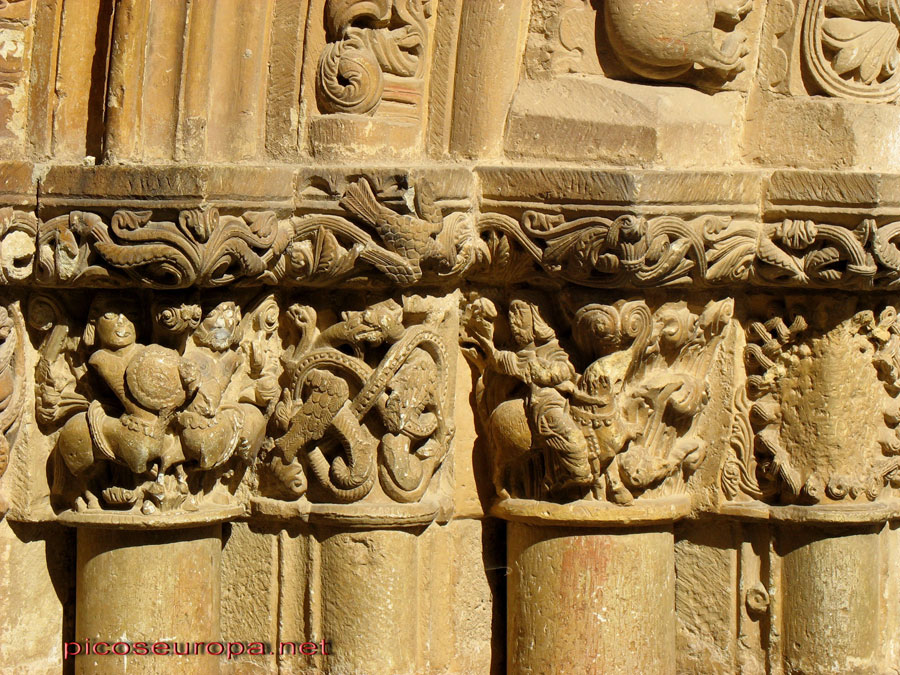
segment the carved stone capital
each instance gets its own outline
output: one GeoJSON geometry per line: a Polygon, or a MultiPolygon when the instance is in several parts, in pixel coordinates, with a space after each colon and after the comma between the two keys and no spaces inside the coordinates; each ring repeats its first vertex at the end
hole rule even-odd
{"type": "Polygon", "coordinates": [[[881,522],[898,517],[900,504],[895,495],[900,472],[898,424],[898,373],[900,338],[896,306],[880,299],[843,296],[824,298],[790,296],[761,300],[745,324],[747,383],[735,389],[730,452],[721,475],[725,511],[739,517],[828,523],[881,522]]]}
{"type": "Polygon", "coordinates": [[[516,292],[506,295],[469,297],[462,318],[462,349],[479,375],[475,398],[484,429],[499,501],[496,512],[516,520],[580,524],[620,522],[633,524],[676,519],[690,510],[685,483],[707,457],[707,441],[699,431],[709,397],[710,375],[723,343],[733,339],[733,301],[648,303],[644,300],[620,300],[606,304],[591,301],[577,293],[563,294],[561,304],[552,305],[548,296],[516,292]]]}
{"type": "Polygon", "coordinates": [[[449,518],[451,498],[441,467],[450,452],[454,431],[453,411],[457,322],[456,295],[442,298],[409,295],[367,303],[361,297],[346,297],[339,315],[334,312],[332,303],[299,301],[286,308],[291,337],[281,359],[284,368],[283,389],[274,410],[271,428],[273,443],[260,468],[260,496],[253,499],[254,513],[261,516],[310,520],[350,527],[414,527],[449,518]]]}

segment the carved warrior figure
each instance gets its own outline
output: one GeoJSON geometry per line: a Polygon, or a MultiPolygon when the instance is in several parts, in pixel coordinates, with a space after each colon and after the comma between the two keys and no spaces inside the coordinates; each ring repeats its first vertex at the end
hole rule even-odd
{"type": "MultiPolygon", "coordinates": [[[[509,304],[509,325],[516,351],[497,350],[493,342],[493,324],[486,322],[474,325],[475,330],[472,335],[487,355],[486,367],[499,374],[514,378],[527,387],[524,402],[535,443],[553,450],[548,459],[553,465],[549,473],[557,477],[556,483],[548,488],[551,494],[591,486],[592,480],[586,439],[570,414],[567,400],[562,392],[573,392],[575,371],[566,353],[559,345],[554,332],[540,316],[537,306],[517,298],[509,304]]],[[[493,313],[492,309],[485,307],[482,311],[493,313]]]]}
{"type": "Polygon", "coordinates": [[[693,431],[707,396],[707,373],[730,324],[733,308],[732,301],[710,302],[698,316],[683,303],[668,303],[652,314],[644,301],[582,305],[572,316],[572,335],[581,359],[593,359],[579,375],[536,303],[516,297],[510,302],[507,326],[515,349],[510,351],[496,348],[499,315],[493,301],[479,297],[467,306],[463,323],[463,351],[481,372],[475,396],[493,450],[493,479],[501,497],[570,501],[585,498],[628,504],[639,494],[652,489],[657,497],[682,489],[668,479],[680,471],[691,473],[704,458],[705,448],[693,431]]]}
{"type": "Polygon", "coordinates": [[[138,508],[145,514],[178,508],[198,509],[198,498],[215,490],[214,482],[234,455],[244,464],[250,463],[262,444],[266,421],[255,400],[240,403],[239,392],[247,376],[275,398],[278,389],[257,371],[241,377],[241,313],[233,301],[216,305],[201,322],[199,307],[168,308],[156,316],[161,331],[176,334],[194,331],[189,345],[174,349],[155,344],[145,345],[138,341],[139,314],[133,309],[121,309],[129,300],[100,295],[93,301],[82,343],[90,352],[87,371],[76,366],[60,378],[60,360],[73,364],[78,358],[56,328],[44,342],[37,376],[39,421],[55,426],[64,421],[58,437],[55,492],[66,493],[64,469],[78,482],[75,509],[138,508]],[[97,374],[99,388],[88,384],[88,371],[97,374]],[[200,484],[190,481],[190,474],[198,476],[200,484]],[[103,505],[95,493],[101,486],[103,505]],[[105,401],[107,391],[114,397],[105,401]]]}
{"type": "Polygon", "coordinates": [[[724,33],[716,27],[719,17],[729,20],[734,24],[739,23],[752,7],[752,0],[605,0],[605,24],[611,46],[626,66],[640,76],[656,80],[674,79],[697,67],[712,69],[728,75],[744,69],[743,59],[749,52],[746,35],[736,28],[724,33]]]}
{"type": "Polygon", "coordinates": [[[422,325],[408,325],[408,309],[393,300],[386,300],[359,311],[345,311],[339,321],[320,329],[320,317],[312,306],[296,305],[290,309],[300,335],[296,347],[283,358],[292,383],[283,392],[274,414],[275,425],[281,432],[270,467],[288,486],[292,497],[299,498],[308,492],[310,501],[347,503],[362,500],[374,489],[376,472],[381,488],[390,499],[400,502],[417,502],[429,488],[431,480],[448,451],[453,432],[449,416],[449,359],[440,327],[446,312],[425,310],[426,318],[422,325]],[[307,471],[316,478],[312,486],[307,479],[307,471]]]}
{"type": "MultiPolygon", "coordinates": [[[[264,439],[266,419],[256,404],[258,397],[254,396],[253,401],[236,400],[238,396],[227,396],[230,392],[239,393],[242,388],[238,371],[244,360],[244,354],[238,350],[242,337],[240,308],[233,302],[228,301],[219,304],[210,311],[192,335],[192,345],[186,350],[183,371],[185,375],[187,392],[192,398],[177,418],[182,429],[181,438],[185,459],[196,461],[200,469],[207,470],[225,463],[236,450],[245,461],[250,461],[258,452],[264,439]]],[[[255,384],[255,392],[262,392],[261,404],[265,407],[278,396],[279,388],[274,376],[261,376],[255,384]]],[[[260,376],[263,364],[257,364],[255,370],[260,376]]]]}

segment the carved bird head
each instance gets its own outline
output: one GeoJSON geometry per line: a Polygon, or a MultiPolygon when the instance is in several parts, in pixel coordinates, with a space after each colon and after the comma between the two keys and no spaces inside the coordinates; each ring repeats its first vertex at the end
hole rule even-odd
{"type": "Polygon", "coordinates": [[[449,271],[442,273],[442,276],[463,274],[471,268],[486,265],[490,260],[490,250],[487,243],[482,239],[473,219],[469,214],[461,213],[453,213],[445,219],[443,228],[437,238],[438,248],[442,258],[449,267],[449,271]]]}

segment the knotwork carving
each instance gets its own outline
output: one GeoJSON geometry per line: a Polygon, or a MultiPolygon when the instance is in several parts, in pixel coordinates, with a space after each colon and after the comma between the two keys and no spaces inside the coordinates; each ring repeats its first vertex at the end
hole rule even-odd
{"type": "Polygon", "coordinates": [[[573,303],[568,319],[570,347],[565,349],[560,335],[552,328],[538,298],[515,296],[508,303],[507,319],[503,317],[495,302],[485,297],[473,297],[464,310],[462,333],[463,351],[479,372],[475,398],[493,456],[493,478],[499,496],[564,502],[585,499],[627,504],[644,493],[650,498],[683,492],[685,483],[674,476],[691,474],[705,458],[705,443],[694,433],[698,418],[707,398],[707,374],[732,321],[733,301],[710,302],[697,313],[684,302],[665,303],[654,311],[643,301],[619,301],[611,305],[573,303]]]}
{"type": "Polygon", "coordinates": [[[669,80],[677,78],[696,68],[711,69],[729,77],[745,68],[744,57],[749,53],[746,34],[738,27],[752,7],[752,0],[607,0],[604,4],[606,33],[616,54],[629,69],[643,77],[655,80],[669,80]],[[722,20],[730,22],[731,27],[724,31],[718,27],[722,20]]]}
{"type": "Polygon", "coordinates": [[[722,478],[723,491],[729,500],[743,495],[766,501],[806,504],[846,500],[877,500],[886,485],[900,486],[900,388],[897,384],[900,373],[900,326],[894,306],[858,309],[857,299],[845,298],[811,302],[794,297],[772,302],[767,319],[749,322],[745,352],[748,375],[746,390],[736,392],[731,445],[734,453],[725,463],[722,478]]]}
{"type": "Polygon", "coordinates": [[[297,332],[296,345],[282,356],[290,384],[283,391],[273,417],[276,439],[269,466],[282,483],[282,495],[297,499],[305,495],[310,501],[329,503],[355,503],[372,494],[377,479],[382,491],[391,501],[407,503],[421,500],[448,451],[453,434],[450,404],[450,359],[447,346],[447,334],[451,314],[449,306],[413,296],[398,302],[390,298],[362,309],[342,312],[337,320],[307,304],[295,304],[288,310],[297,332]]]}
{"type": "Polygon", "coordinates": [[[895,101],[900,91],[900,6],[897,0],[810,0],[806,10],[803,31],[803,51],[806,63],[815,81],[825,93],[835,96],[875,102],[895,101]]]}
{"type": "Polygon", "coordinates": [[[99,294],[92,299],[85,327],[78,333],[78,323],[51,296],[33,296],[29,308],[29,323],[42,338],[36,376],[36,418],[49,434],[58,431],[55,442],[53,491],[65,507],[88,512],[111,511],[148,515],[161,511],[191,511],[229,504],[246,468],[252,464],[263,443],[267,421],[281,389],[278,385],[279,364],[272,352],[277,343],[277,306],[270,295],[241,305],[232,300],[159,299],[149,312],[140,310],[137,298],[99,294]]]}
{"type": "Polygon", "coordinates": [[[325,8],[325,18],[327,43],[320,57],[317,81],[318,104],[321,111],[327,113],[373,114],[386,94],[385,80],[393,77],[397,91],[389,97],[401,103],[409,103],[408,96],[402,96],[405,80],[421,81],[424,75],[425,57],[428,40],[428,20],[432,13],[431,0],[327,0],[325,8]]]}

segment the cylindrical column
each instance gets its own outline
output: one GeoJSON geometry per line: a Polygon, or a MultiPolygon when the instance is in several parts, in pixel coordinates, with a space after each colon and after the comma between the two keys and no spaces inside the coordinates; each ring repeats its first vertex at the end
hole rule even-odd
{"type": "Polygon", "coordinates": [[[418,596],[417,591],[417,536],[412,532],[400,529],[341,531],[326,528],[321,533],[321,567],[322,633],[328,641],[330,654],[322,661],[327,673],[366,673],[370,675],[395,675],[417,673],[418,596]]]}
{"type": "Polygon", "coordinates": [[[674,538],[671,524],[635,529],[608,529],[557,527],[511,522],[508,526],[508,665],[510,673],[558,674],[571,673],[675,673],[675,595],[674,538]]]}
{"type": "Polygon", "coordinates": [[[76,609],[76,639],[80,645],[66,645],[68,656],[76,654],[76,673],[96,673],[105,675],[186,672],[201,674],[217,673],[220,657],[213,655],[218,648],[200,647],[194,643],[219,641],[221,524],[172,530],[124,530],[79,528],[77,546],[76,609]]]}
{"type": "Polygon", "coordinates": [[[511,0],[506,2],[477,3],[463,3],[460,24],[460,41],[458,46],[450,143],[450,153],[473,158],[491,157],[499,154],[502,144],[508,109],[519,80],[519,72],[530,4],[522,0],[511,0]]]}
{"type": "Polygon", "coordinates": [[[782,574],[783,600],[784,659],[787,671],[809,674],[843,672],[874,672],[880,641],[879,601],[881,582],[879,559],[879,526],[859,526],[853,530],[830,531],[804,526],[785,525],[779,528],[779,543],[783,560],[782,574]]]}

